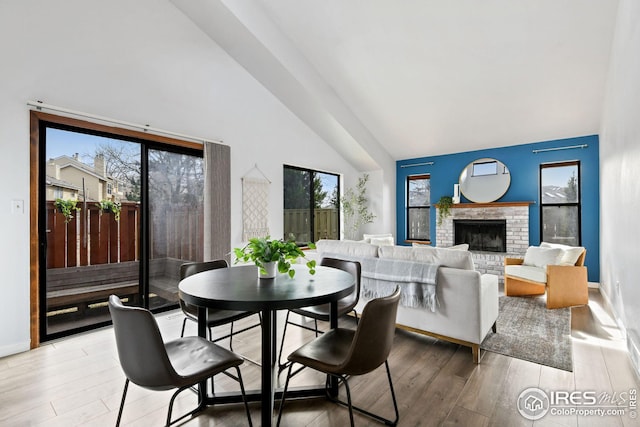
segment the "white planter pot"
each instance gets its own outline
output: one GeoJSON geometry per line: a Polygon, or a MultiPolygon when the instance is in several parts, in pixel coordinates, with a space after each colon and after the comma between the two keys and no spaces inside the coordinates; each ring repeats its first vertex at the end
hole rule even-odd
{"type": "Polygon", "coordinates": [[[275,278],[277,273],[277,262],[273,261],[275,262],[272,262],[264,263],[264,270],[266,270],[266,273],[264,273],[259,268],[259,278],[264,278],[266,279],[275,278]]]}

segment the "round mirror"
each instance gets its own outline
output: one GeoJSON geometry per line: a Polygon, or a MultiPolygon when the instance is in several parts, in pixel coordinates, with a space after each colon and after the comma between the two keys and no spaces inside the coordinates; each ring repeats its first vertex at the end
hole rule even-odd
{"type": "Polygon", "coordinates": [[[501,162],[495,159],[489,158],[482,158],[469,163],[460,174],[459,183],[460,192],[469,200],[476,203],[486,203],[496,201],[505,194],[510,185],[510,173],[507,167],[501,162]]]}

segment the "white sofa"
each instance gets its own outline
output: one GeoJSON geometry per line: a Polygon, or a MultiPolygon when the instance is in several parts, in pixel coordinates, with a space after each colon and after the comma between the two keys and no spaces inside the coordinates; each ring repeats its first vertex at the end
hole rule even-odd
{"type": "Polygon", "coordinates": [[[455,343],[471,347],[474,362],[480,363],[480,345],[490,329],[494,328],[498,313],[498,276],[489,274],[482,274],[475,270],[471,253],[467,251],[431,247],[379,246],[365,242],[326,240],[320,240],[316,245],[316,258],[329,257],[360,261],[362,265],[362,288],[359,302],[356,308],[360,313],[368,300],[375,296],[376,291],[383,293],[394,288],[396,283],[418,295],[417,301],[404,295],[397,312],[397,326],[403,329],[428,335],[455,343]],[[416,284],[417,276],[431,274],[435,277],[435,285],[416,284]],[[433,292],[435,302],[431,297],[433,292]]]}

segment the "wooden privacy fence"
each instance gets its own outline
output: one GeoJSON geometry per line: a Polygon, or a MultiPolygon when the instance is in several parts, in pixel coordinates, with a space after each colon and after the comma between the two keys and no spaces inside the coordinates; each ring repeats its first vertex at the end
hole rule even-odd
{"type": "Polygon", "coordinates": [[[73,213],[74,218],[65,224],[65,217],[57,211],[53,201],[47,201],[47,268],[57,268],[103,264],[138,260],[139,207],[137,203],[122,203],[120,221],[116,221],[113,213],[102,212],[93,202],[87,202],[86,207],[81,203],[77,204],[82,210],[73,213]]]}
{"type": "Polygon", "coordinates": [[[339,229],[339,217],[338,210],[334,208],[320,208],[314,210],[314,236],[310,239],[309,232],[310,211],[307,209],[284,209],[284,229],[286,233],[293,233],[297,242],[307,242],[311,241],[316,242],[321,239],[339,239],[338,231],[339,229]]]}
{"type": "MultiPolygon", "coordinates": [[[[140,224],[140,213],[139,204],[134,202],[122,202],[120,220],[116,222],[114,214],[101,211],[93,202],[87,203],[85,208],[80,202],[81,211],[74,213],[74,217],[67,224],[63,215],[57,211],[53,201],[47,201],[47,268],[60,268],[115,263],[139,260],[140,224]]],[[[151,245],[151,258],[171,257],[180,259],[201,260],[203,255],[203,218],[202,209],[191,209],[185,206],[168,205],[167,208],[157,210],[150,215],[151,229],[150,237],[151,245]]]]}
{"type": "Polygon", "coordinates": [[[151,259],[166,258],[172,258],[180,260],[202,261],[204,257],[204,216],[202,207],[198,208],[176,205],[168,205],[163,208],[152,209],[150,216],[150,241],[151,259]]]}

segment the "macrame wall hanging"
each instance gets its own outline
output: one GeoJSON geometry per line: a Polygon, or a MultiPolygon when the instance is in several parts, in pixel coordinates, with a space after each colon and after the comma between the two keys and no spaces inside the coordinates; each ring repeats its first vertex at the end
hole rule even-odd
{"type": "Polygon", "coordinates": [[[268,200],[270,181],[259,168],[255,165],[249,172],[242,177],[243,199],[243,240],[247,242],[250,238],[259,237],[265,237],[269,235],[268,218],[268,200]],[[256,170],[261,176],[255,177],[248,176],[256,170]]]}

